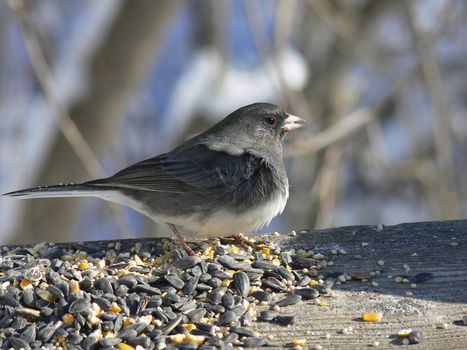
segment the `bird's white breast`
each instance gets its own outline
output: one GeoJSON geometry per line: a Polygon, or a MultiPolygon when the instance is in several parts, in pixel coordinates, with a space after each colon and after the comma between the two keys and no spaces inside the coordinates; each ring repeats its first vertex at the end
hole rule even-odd
{"type": "Polygon", "coordinates": [[[281,193],[275,196],[268,201],[260,205],[246,210],[240,214],[224,209],[220,209],[214,212],[210,215],[206,217],[196,214],[184,217],[176,217],[172,218],[172,222],[183,227],[196,237],[217,237],[228,236],[240,233],[247,233],[253,231],[269,224],[274,217],[282,213],[285,207],[288,197],[288,189],[285,193],[281,193]]]}

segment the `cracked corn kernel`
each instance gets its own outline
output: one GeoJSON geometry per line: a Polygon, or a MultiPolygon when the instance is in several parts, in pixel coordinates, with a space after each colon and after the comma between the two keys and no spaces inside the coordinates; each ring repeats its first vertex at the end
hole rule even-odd
{"type": "Polygon", "coordinates": [[[381,322],[382,320],[382,313],[378,312],[364,312],[362,316],[363,320],[369,322],[381,322]]]}
{"type": "Polygon", "coordinates": [[[294,339],[292,342],[294,346],[304,346],[306,343],[306,339],[302,338],[297,338],[299,339],[294,339]]]}
{"type": "Polygon", "coordinates": [[[183,327],[189,331],[190,332],[195,329],[196,329],[196,325],[195,325],[191,323],[185,323],[187,324],[182,324],[182,328],[183,327]]]}
{"type": "Polygon", "coordinates": [[[271,261],[272,263],[273,264],[277,266],[280,266],[281,265],[281,261],[278,259],[276,258],[271,261]]]}
{"type": "Polygon", "coordinates": [[[73,295],[74,294],[80,291],[79,283],[75,280],[71,280],[70,283],[70,291],[73,295]]]}
{"type": "Polygon", "coordinates": [[[78,267],[80,269],[86,269],[90,268],[89,262],[85,259],[84,259],[79,262],[78,267]]]}
{"type": "Polygon", "coordinates": [[[96,315],[91,314],[87,317],[87,321],[91,324],[96,326],[97,325],[101,323],[101,319],[96,316],[96,315]]]}
{"type": "Polygon", "coordinates": [[[112,302],[110,310],[115,313],[117,313],[117,314],[121,312],[121,308],[114,302],[112,302]]]}
{"type": "Polygon", "coordinates": [[[62,319],[64,323],[68,325],[69,324],[73,323],[74,321],[75,320],[73,315],[69,313],[67,313],[63,315],[62,319]]]}
{"type": "Polygon", "coordinates": [[[222,279],[221,286],[224,287],[228,287],[232,281],[233,280],[224,279],[223,281],[222,279]]]}
{"type": "Polygon", "coordinates": [[[134,350],[135,348],[129,345],[124,343],[122,343],[118,344],[118,346],[119,350],[134,350]]]}
{"type": "Polygon", "coordinates": [[[266,247],[265,247],[263,248],[262,249],[262,253],[266,256],[270,256],[270,248],[266,247]]]}
{"type": "Polygon", "coordinates": [[[200,346],[204,343],[205,339],[205,336],[196,335],[188,334],[189,335],[185,335],[184,341],[190,342],[194,342],[195,343],[199,346],[200,346]]]}
{"type": "Polygon", "coordinates": [[[178,334],[170,336],[170,341],[174,343],[179,343],[184,341],[185,339],[185,334],[178,334]]]}
{"type": "Polygon", "coordinates": [[[23,279],[20,284],[21,288],[24,290],[28,288],[32,288],[33,287],[31,283],[28,279],[23,279]]]}
{"type": "Polygon", "coordinates": [[[199,322],[204,323],[212,324],[214,323],[214,319],[205,317],[201,317],[203,318],[200,318],[199,322]]]}
{"type": "Polygon", "coordinates": [[[324,306],[322,307],[327,306],[329,305],[327,301],[321,301],[319,304],[319,306],[324,306]]]}

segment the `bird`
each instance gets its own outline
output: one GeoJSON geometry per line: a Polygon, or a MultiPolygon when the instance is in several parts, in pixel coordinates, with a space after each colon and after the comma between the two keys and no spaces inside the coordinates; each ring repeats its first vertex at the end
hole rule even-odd
{"type": "Polygon", "coordinates": [[[136,163],[119,171],[112,176],[76,184],[62,184],[24,189],[3,194],[20,199],[62,197],[96,197],[128,206],[145,215],[157,223],[168,225],[179,241],[183,249],[190,255],[195,255],[180,232],[179,227],[191,238],[233,237],[241,240],[241,233],[254,231],[269,224],[273,218],[283,212],[289,195],[289,184],[283,160],[282,147],[285,134],[303,127],[305,120],[287,112],[277,105],[269,103],[255,103],[238,108],[209,129],[187,140],[170,151],[136,163]]]}

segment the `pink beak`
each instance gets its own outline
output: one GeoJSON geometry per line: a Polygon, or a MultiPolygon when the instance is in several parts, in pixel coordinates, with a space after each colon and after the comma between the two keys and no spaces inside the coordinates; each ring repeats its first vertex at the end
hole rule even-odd
{"type": "Polygon", "coordinates": [[[305,120],[299,117],[287,113],[287,117],[285,118],[284,123],[281,129],[285,132],[293,131],[298,129],[302,127],[305,122],[305,120]]]}

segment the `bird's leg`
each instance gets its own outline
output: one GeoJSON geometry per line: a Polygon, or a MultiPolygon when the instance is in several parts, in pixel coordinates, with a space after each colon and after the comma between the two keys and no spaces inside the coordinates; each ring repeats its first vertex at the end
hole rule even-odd
{"type": "Polygon", "coordinates": [[[179,232],[174,224],[170,224],[169,222],[169,225],[172,230],[176,236],[180,243],[182,247],[186,252],[189,256],[195,256],[195,254],[194,252],[189,246],[186,242],[183,237],[179,232]]]}
{"type": "Polygon", "coordinates": [[[248,240],[244,235],[240,234],[237,234],[230,237],[231,239],[232,237],[233,242],[239,245],[243,248],[246,249],[249,247],[253,248],[255,250],[261,250],[261,248],[257,245],[254,243],[248,240]]]}

